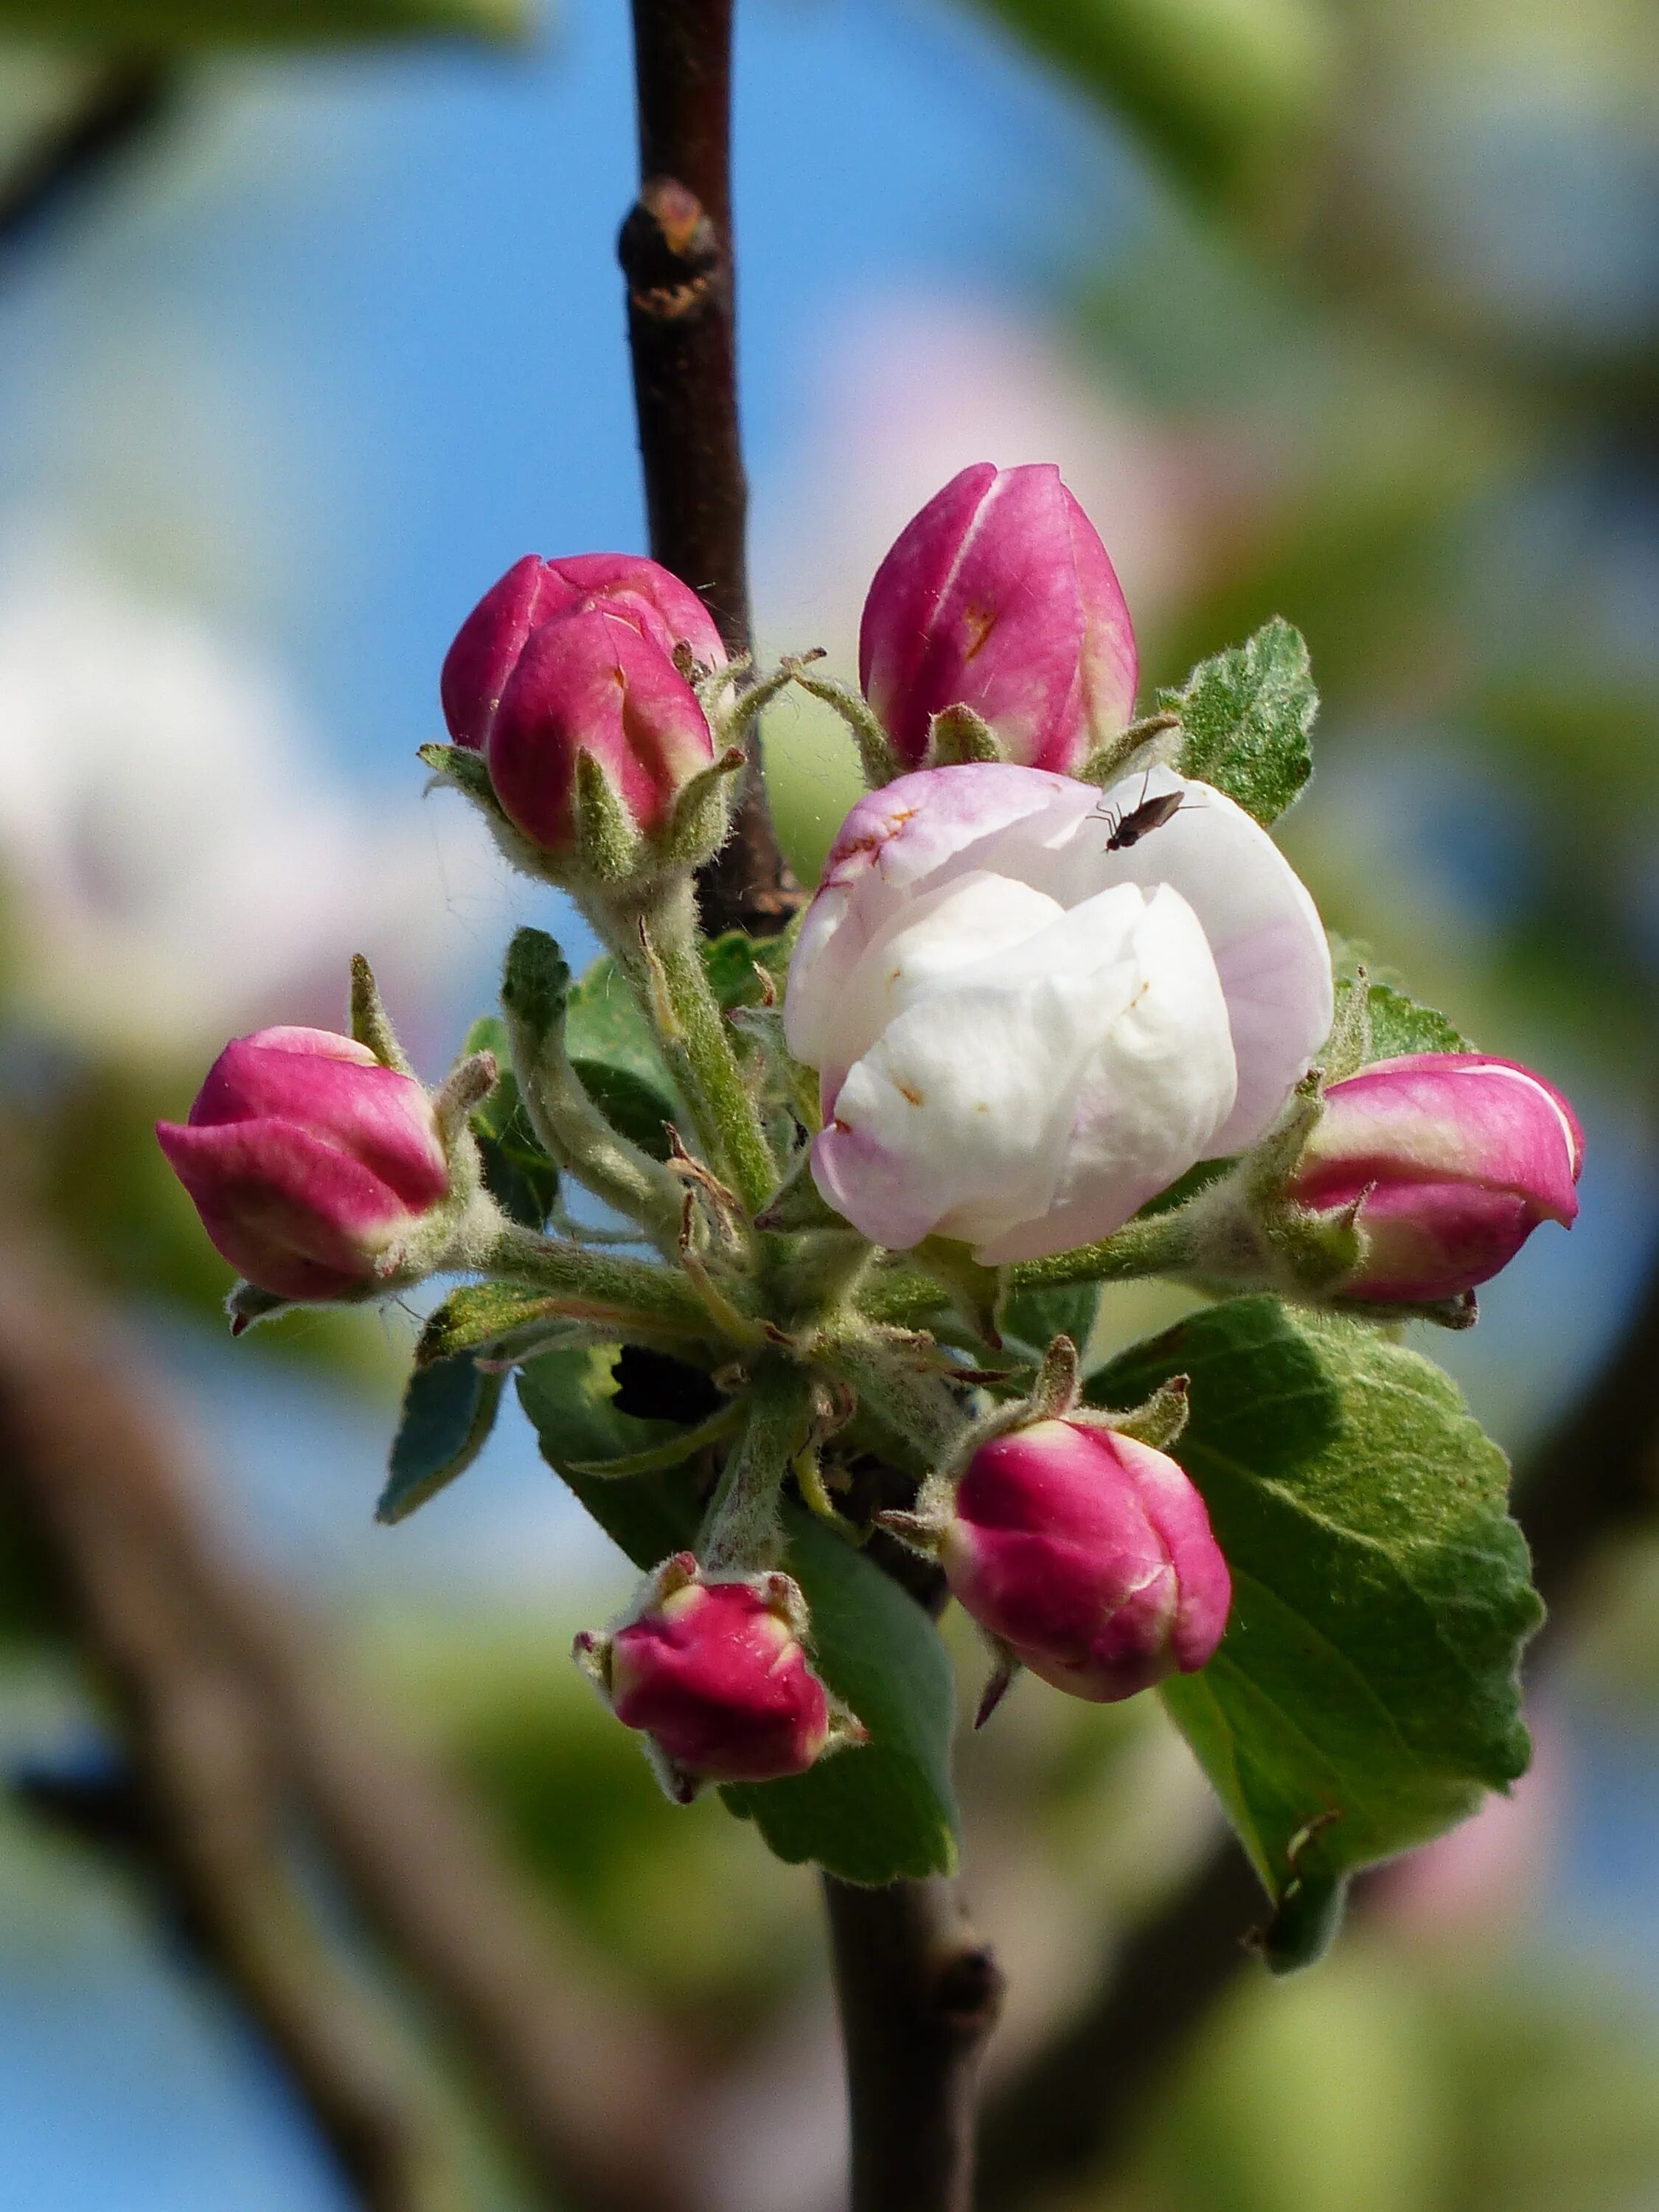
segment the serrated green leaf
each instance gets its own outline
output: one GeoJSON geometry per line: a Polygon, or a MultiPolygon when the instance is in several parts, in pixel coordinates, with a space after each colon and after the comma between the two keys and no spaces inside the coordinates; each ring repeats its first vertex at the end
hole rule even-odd
{"type": "Polygon", "coordinates": [[[376,1506],[376,1518],[385,1524],[401,1522],[472,1465],[491,1432],[501,1395],[504,1376],[482,1371],[471,1356],[463,1354],[415,1370],[406,1389],[399,1423],[390,1453],[389,1478],[376,1506]]]}
{"type": "MultiPolygon", "coordinates": [[[[1367,1005],[1370,1032],[1370,1049],[1366,1064],[1407,1055],[1433,1053],[1468,1053],[1474,1048],[1444,1016],[1436,1009],[1417,1002],[1393,986],[1370,981],[1367,1005]]],[[[1337,1016],[1340,1022],[1347,996],[1357,987],[1352,978],[1344,977],[1337,981],[1337,1016]]]]}
{"type": "Polygon", "coordinates": [[[844,1880],[872,1886],[954,1871],[960,1832],[949,1763],[955,1704],[951,1663],[933,1624],[919,1605],[865,1556],[806,1513],[793,1507],[785,1513],[790,1543],[784,1564],[801,1585],[811,1612],[814,1662],[826,1682],[871,1731],[867,1745],[836,1753],[800,1776],[764,1784],[727,1787],[720,1792],[733,1811],[754,1820],[772,1850],[788,1863],[814,1863],[844,1880]]]}
{"type": "Polygon", "coordinates": [[[537,1230],[544,1227],[558,1196],[559,1170],[539,1144],[523,1104],[514,1071],[506,1024],[498,1016],[485,1016],[474,1022],[465,1038],[463,1054],[488,1051],[495,1056],[499,1072],[497,1085],[471,1116],[471,1125],[479,1146],[486,1188],[511,1219],[537,1230]]]}
{"type": "Polygon", "coordinates": [[[459,33],[498,42],[526,36],[533,20],[528,0],[0,0],[0,32],[10,35],[139,52],[254,46],[313,46],[459,33]]]}
{"type": "Polygon", "coordinates": [[[1319,706],[1305,643],[1295,627],[1275,617],[1243,645],[1200,662],[1180,690],[1159,691],[1159,706],[1180,714],[1182,734],[1176,764],[1181,774],[1207,782],[1228,795],[1264,825],[1270,824],[1292,803],[1312,772],[1309,738],[1319,706]]]}
{"type": "MultiPolygon", "coordinates": [[[[930,1620],[911,1598],[858,1553],[801,1510],[789,1507],[787,1569],[800,1583],[812,1613],[814,1657],[826,1681],[871,1730],[870,1744],[836,1754],[801,1778],[721,1792],[733,1810],[754,1820],[773,1851],[792,1863],[811,1860],[851,1881],[874,1884],[951,1869],[958,1826],[948,1762],[955,1708],[949,1660],[930,1620]]],[[[615,1347],[554,1352],[527,1365],[520,1376],[519,1393],[547,1460],[602,1528],[643,1571],[694,1542],[703,1508],[695,1478],[688,1468],[615,1480],[576,1473],[575,1463],[623,1457],[673,1437],[673,1425],[620,1415],[610,1401],[615,1347]]]]}
{"type": "Polygon", "coordinates": [[[1291,1950],[1324,1922],[1322,1899],[1355,1869],[1431,1838],[1475,1809],[1483,1790],[1504,1788],[1524,1771],[1529,1753],[1516,1677],[1521,1647],[1541,1618],[1520,1531],[1505,1514],[1507,1462],[1468,1414],[1454,1383],[1428,1361],[1360,1326],[1294,1319],[1274,1299],[1252,1297],[1198,1313],[1091,1377],[1087,1395],[1097,1405],[1134,1403],[1178,1371],[1191,1376],[1191,1421],[1174,1450],[1202,1493],[1234,1580],[1234,1608],[1224,1643],[1206,1669],[1165,1686],[1165,1702],[1208,1774],[1276,1904],[1288,1904],[1291,1950]]]}

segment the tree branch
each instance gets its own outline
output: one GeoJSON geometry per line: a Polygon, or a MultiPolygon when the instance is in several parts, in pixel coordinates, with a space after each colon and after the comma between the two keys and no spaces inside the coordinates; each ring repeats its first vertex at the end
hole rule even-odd
{"type": "MultiPolygon", "coordinates": [[[[633,0],[640,150],[641,196],[623,225],[617,252],[627,282],[629,332],[652,555],[703,596],[732,655],[751,650],[746,544],[747,487],[741,450],[737,379],[734,256],[730,185],[732,0],[633,0]]],[[[757,768],[757,738],[750,735],[750,765],[738,781],[731,837],[699,876],[699,908],[711,933],[739,926],[764,935],[781,930],[801,901],[778,851],[757,768]]]]}
{"type": "Polygon", "coordinates": [[[395,2023],[341,1973],[292,1877],[286,1834],[295,1811],[308,1818],[347,1893],[450,2029],[548,2200],[594,2212],[685,2212],[676,2141],[681,2077],[644,2021],[623,2015],[596,1988],[573,1943],[559,1940],[546,1901],[500,1858],[472,1808],[352,1692],[324,1640],[217,1546],[174,1471],[175,1449],[83,1292],[35,1254],[9,1243],[0,1264],[0,1504],[31,1539],[33,1584],[67,1610],[79,1645],[108,1686],[145,1803],[144,1833],[160,1856],[167,1883],[216,1965],[271,2038],[368,2203],[387,2212],[436,2212],[455,2202],[428,2089],[411,2075],[395,2023]]]}
{"type": "MultiPolygon", "coordinates": [[[[989,2103],[981,2140],[981,2212],[1003,2212],[1111,2164],[1145,2103],[1145,2094],[1248,1963],[1245,1939],[1264,1916],[1264,1898],[1240,1848],[1229,1838],[1161,1910],[1103,1964],[1097,1993],[1083,2014],[1062,2026],[989,2103]]],[[[1534,1579],[1550,1607],[1549,1620],[1526,1656],[1529,1674],[1555,1647],[1609,1542],[1651,1516],[1659,1500],[1659,1255],[1655,1256],[1644,1289],[1616,1345],[1585,1389],[1521,1465],[1516,1481],[1516,1510],[1533,1551],[1534,1579]]]]}
{"type": "Polygon", "coordinates": [[[826,1875],[824,1885],[846,2054],[852,2125],[851,2212],[971,2212],[976,2084],[981,2052],[1000,2011],[1003,1982],[989,1948],[974,1935],[948,1881],[902,1882],[880,1889],[860,1888],[826,1875]]]}
{"type": "Polygon", "coordinates": [[[37,233],[100,182],[127,153],[151,135],[173,112],[180,81],[176,66],[160,57],[137,54],[121,57],[99,70],[77,104],[42,131],[0,179],[0,256],[29,242],[37,233]]]}
{"type": "Polygon", "coordinates": [[[394,2024],[339,1968],[291,1874],[281,1832],[285,1812],[268,1718],[227,1656],[216,1623],[179,1599],[173,1530],[155,1512],[149,1438],[137,1431],[115,1390],[82,1350],[85,1317],[39,1297],[40,1285],[9,1273],[0,1286],[0,1474],[12,1511],[55,1571],[52,1578],[94,1674],[111,1698],[136,1765],[145,1853],[155,1855],[191,1937],[270,2039],[364,2203],[383,2212],[453,2212],[462,2202],[455,2164],[394,2024]]]}

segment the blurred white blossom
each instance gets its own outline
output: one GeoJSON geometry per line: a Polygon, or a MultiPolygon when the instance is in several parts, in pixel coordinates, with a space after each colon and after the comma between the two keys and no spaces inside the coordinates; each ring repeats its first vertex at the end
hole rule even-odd
{"type": "Polygon", "coordinates": [[[278,677],[225,641],[198,614],[149,602],[56,530],[15,528],[0,560],[0,742],[7,768],[0,804],[0,981],[28,1017],[94,1049],[195,1048],[257,1021],[338,1021],[351,952],[368,951],[404,1016],[418,1022],[477,954],[478,930],[456,920],[458,908],[504,904],[500,868],[468,809],[421,805],[419,769],[411,757],[408,801],[374,810],[334,780],[278,677]]]}

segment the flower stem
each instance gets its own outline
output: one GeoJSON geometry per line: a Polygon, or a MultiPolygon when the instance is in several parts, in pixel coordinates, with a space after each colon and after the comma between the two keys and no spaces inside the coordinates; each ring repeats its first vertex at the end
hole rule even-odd
{"type": "Polygon", "coordinates": [[[784,1540],[780,1509],[781,1487],[807,1431],[811,1417],[809,1384],[800,1369],[769,1361],[760,1367],[751,1385],[744,1432],[728,1460],[697,1547],[703,1568],[709,1572],[747,1571],[776,1565],[782,1556],[784,1540]]]}
{"type": "Polygon", "coordinates": [[[1183,1207],[1165,1213],[1133,1221],[1104,1240],[1036,1261],[1014,1263],[1003,1270],[1005,1286],[1014,1292],[1085,1282],[1125,1280],[1178,1273],[1191,1263],[1193,1254],[1192,1224],[1183,1207]]]}
{"type": "Polygon", "coordinates": [[[624,1335],[630,1319],[658,1333],[665,1328],[706,1340],[713,1334],[708,1310],[690,1280],[678,1269],[550,1238],[504,1218],[495,1224],[489,1238],[471,1262],[477,1271],[500,1280],[526,1285],[570,1301],[573,1313],[613,1319],[624,1335]]]}
{"type": "Polygon", "coordinates": [[[643,923],[629,965],[640,998],[690,1109],[709,1164],[727,1179],[750,1216],[763,1208],[777,1188],[779,1177],[754,1099],[748,1090],[691,929],[674,927],[672,923],[657,934],[643,923]]]}

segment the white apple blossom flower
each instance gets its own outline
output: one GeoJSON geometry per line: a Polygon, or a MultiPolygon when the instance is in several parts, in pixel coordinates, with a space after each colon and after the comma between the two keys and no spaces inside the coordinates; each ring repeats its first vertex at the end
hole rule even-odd
{"type": "Polygon", "coordinates": [[[876,1243],[902,1249],[934,1233],[969,1243],[988,1266],[1042,1256],[1108,1235],[1198,1160],[1240,1152],[1265,1134],[1330,1029],[1333,985],[1326,938],[1310,897],[1264,830],[1221,793],[1162,769],[1132,775],[1106,794],[1066,777],[1020,767],[973,764],[903,776],[854,806],[836,843],[792,963],[785,1015],[791,1050],[819,1072],[825,1127],[813,1146],[812,1172],[826,1198],[876,1243]],[[1182,802],[1170,818],[1124,850],[1108,849],[1113,823],[1146,799],[1177,792],[1182,802]]]}

